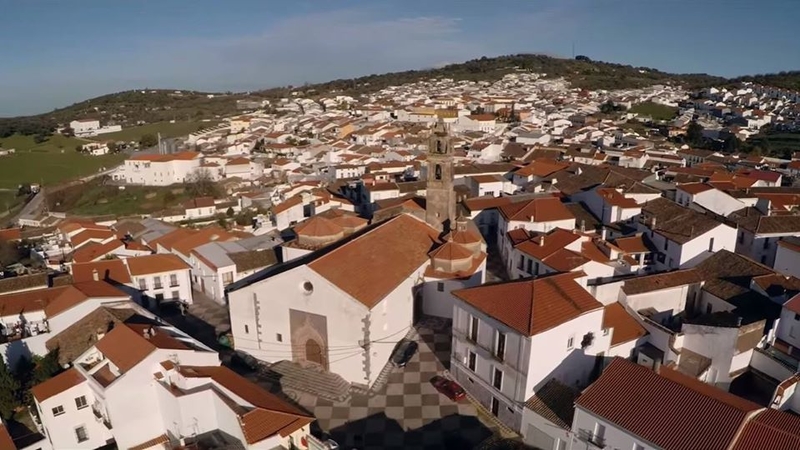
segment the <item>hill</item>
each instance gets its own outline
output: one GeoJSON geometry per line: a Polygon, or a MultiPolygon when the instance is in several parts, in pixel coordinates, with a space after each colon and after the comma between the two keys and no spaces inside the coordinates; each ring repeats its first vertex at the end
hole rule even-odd
{"type": "Polygon", "coordinates": [[[495,81],[512,72],[523,71],[546,73],[548,77],[565,77],[574,87],[589,89],[613,89],[636,88],[656,84],[679,84],[691,89],[740,81],[751,81],[800,90],[800,72],[784,72],[772,75],[758,75],[731,80],[705,74],[672,74],[649,68],[594,61],[582,56],[575,59],[566,59],[534,54],[519,54],[494,57],[485,57],[437,68],[370,75],[351,79],[341,79],[311,85],[278,87],[251,93],[216,93],[159,89],[132,90],[98,97],[47,113],[34,116],[0,119],[0,139],[16,133],[25,135],[48,134],[59,124],[64,124],[75,119],[92,118],[129,127],[142,123],[207,120],[236,113],[236,100],[247,99],[273,99],[287,96],[296,89],[310,96],[322,95],[332,92],[354,96],[362,95],[393,85],[409,83],[432,78],[450,78],[458,80],[495,81]]]}

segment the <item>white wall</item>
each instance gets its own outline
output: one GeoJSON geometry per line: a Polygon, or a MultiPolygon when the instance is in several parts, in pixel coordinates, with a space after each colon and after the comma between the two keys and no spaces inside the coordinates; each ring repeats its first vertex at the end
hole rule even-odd
{"type": "MultiPolygon", "coordinates": [[[[605,448],[625,450],[633,449],[634,444],[638,444],[646,450],[654,450],[659,448],[642,440],[609,422],[604,419],[598,417],[579,407],[576,407],[573,422],[572,430],[576,433],[583,431],[590,433],[594,432],[596,424],[599,423],[605,426],[604,440],[605,444],[605,448]]],[[[571,448],[576,450],[586,448],[584,443],[577,443],[571,448]]]]}
{"type": "Polygon", "coordinates": [[[793,276],[800,277],[800,253],[796,252],[791,249],[781,245],[778,245],[774,264],[773,268],[778,271],[784,274],[793,276]]]}
{"type": "Polygon", "coordinates": [[[796,348],[800,348],[800,320],[796,320],[799,316],[786,308],[782,308],[781,312],[780,319],[777,325],[776,337],[791,345],[796,348]]]}
{"type": "Polygon", "coordinates": [[[485,275],[485,260],[476,273],[467,279],[447,279],[425,278],[426,282],[422,285],[423,313],[426,315],[448,318],[452,318],[455,299],[451,292],[460,289],[477,286],[484,283],[485,275]],[[441,284],[442,291],[438,290],[441,284]]]}
{"type": "Polygon", "coordinates": [[[102,423],[97,421],[92,411],[92,405],[95,400],[91,392],[87,387],[86,383],[82,383],[53,396],[39,403],[40,417],[54,448],[73,449],[93,449],[105,445],[107,440],[113,436],[102,423]],[[89,440],[80,443],[77,440],[75,429],[80,426],[84,426],[89,440]],[[77,409],[75,398],[85,396],[88,405],[81,409],[77,409]],[[52,407],[61,406],[65,410],[64,414],[53,416],[52,407]]]}

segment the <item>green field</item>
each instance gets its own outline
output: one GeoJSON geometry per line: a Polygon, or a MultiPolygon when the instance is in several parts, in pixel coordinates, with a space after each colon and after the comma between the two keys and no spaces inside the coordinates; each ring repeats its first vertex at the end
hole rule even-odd
{"type": "Polygon", "coordinates": [[[662,121],[672,120],[677,114],[679,108],[672,107],[651,102],[644,102],[635,105],[630,108],[629,112],[638,114],[643,117],[651,117],[653,121],[662,121]]]}
{"type": "Polygon", "coordinates": [[[217,125],[219,121],[200,122],[202,121],[189,121],[187,122],[177,122],[173,123],[167,122],[161,122],[126,128],[119,132],[99,135],[93,139],[105,141],[111,140],[128,142],[133,141],[138,142],[143,135],[150,134],[156,136],[159,132],[163,138],[168,138],[185,136],[202,128],[207,128],[217,125]]]}
{"type": "Polygon", "coordinates": [[[16,189],[20,184],[35,183],[50,185],[72,180],[95,173],[104,168],[109,169],[119,164],[127,157],[123,154],[117,154],[101,156],[92,156],[79,153],[74,148],[79,144],[87,142],[80,139],[54,135],[46,142],[39,144],[34,143],[32,136],[25,136],[15,135],[0,140],[0,147],[15,149],[15,154],[0,157],[0,188],[16,189]]]}
{"type": "Polygon", "coordinates": [[[108,215],[123,216],[158,212],[180,205],[191,197],[179,187],[155,187],[127,186],[122,190],[117,186],[103,185],[96,181],[74,186],[47,194],[49,210],[87,216],[99,216],[108,215]]]}

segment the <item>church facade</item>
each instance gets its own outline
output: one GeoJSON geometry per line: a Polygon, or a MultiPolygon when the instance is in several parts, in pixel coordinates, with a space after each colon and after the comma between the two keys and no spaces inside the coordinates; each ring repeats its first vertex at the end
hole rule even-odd
{"type": "Polygon", "coordinates": [[[397,342],[408,334],[415,320],[424,314],[451,318],[453,307],[452,290],[481,284],[485,279],[486,247],[478,230],[469,220],[456,217],[455,196],[452,192],[453,169],[451,145],[445,130],[439,129],[431,138],[429,160],[437,168],[430,172],[434,188],[429,185],[425,221],[409,214],[402,214],[374,224],[325,247],[279,265],[270,267],[230,286],[227,293],[235,348],[270,364],[288,359],[302,365],[314,365],[338,374],[348,382],[371,386],[388,362],[397,342]]]}

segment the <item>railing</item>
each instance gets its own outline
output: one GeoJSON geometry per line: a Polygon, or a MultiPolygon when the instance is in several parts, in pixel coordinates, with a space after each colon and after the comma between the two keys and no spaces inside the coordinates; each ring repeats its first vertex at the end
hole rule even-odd
{"type": "Polygon", "coordinates": [[[112,426],[110,422],[103,414],[103,413],[94,406],[93,405],[92,410],[94,415],[97,421],[101,423],[109,430],[111,430],[112,426]]]}
{"type": "Polygon", "coordinates": [[[578,438],[595,446],[599,448],[605,448],[605,441],[603,437],[599,436],[592,432],[588,430],[579,430],[577,434],[578,438]]]}

